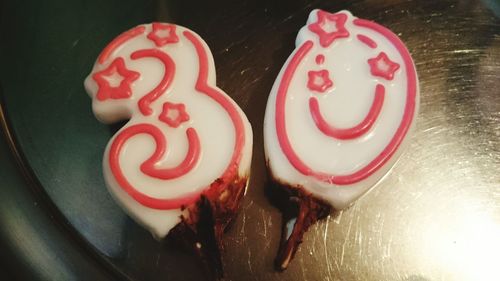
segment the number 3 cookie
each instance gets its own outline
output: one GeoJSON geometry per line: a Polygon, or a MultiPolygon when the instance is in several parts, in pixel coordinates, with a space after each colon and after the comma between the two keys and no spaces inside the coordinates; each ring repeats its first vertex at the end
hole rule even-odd
{"type": "Polygon", "coordinates": [[[352,202],[376,184],[391,168],[400,154],[414,122],[418,107],[419,95],[417,74],[410,54],[398,37],[387,29],[373,22],[356,18],[347,11],[332,14],[321,10],[314,10],[310,14],[307,24],[300,30],[296,40],[296,47],[279,74],[269,96],[264,123],[265,149],[268,166],[282,196],[282,208],[295,211],[284,213],[284,225],[282,242],[276,262],[279,269],[285,269],[292,258],[304,233],[312,223],[327,216],[331,207],[338,210],[348,207],[352,202]]]}
{"type": "Polygon", "coordinates": [[[189,242],[201,253],[206,246],[203,239],[198,226],[209,221],[215,222],[211,231],[218,245],[223,231],[233,217],[242,198],[248,181],[252,147],[252,133],[250,125],[244,113],[230,97],[215,86],[216,80],[213,58],[207,45],[197,34],[183,27],[165,23],[153,23],[138,26],[117,36],[100,54],[91,72],[85,81],[85,88],[92,99],[92,106],[95,116],[104,123],[112,123],[122,120],[129,120],[110,140],[105,150],[103,161],[103,172],[106,184],[111,194],[130,216],[152,232],[156,238],[163,238],[170,232],[181,236],[196,237],[189,242]]]}

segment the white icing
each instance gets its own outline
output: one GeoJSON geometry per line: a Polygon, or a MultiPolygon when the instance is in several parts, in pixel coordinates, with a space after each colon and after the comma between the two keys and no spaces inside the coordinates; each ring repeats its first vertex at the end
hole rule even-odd
{"type": "MultiPolygon", "coordinates": [[[[281,182],[294,186],[302,186],[316,196],[325,200],[337,209],[343,209],[376,184],[391,169],[407,141],[403,141],[391,159],[369,177],[350,185],[338,185],[327,183],[301,173],[291,164],[281,148],[276,132],[275,113],[277,92],[285,70],[296,51],[309,39],[315,44],[298,66],[289,85],[285,109],[286,115],[286,127],[291,145],[301,160],[315,171],[336,175],[348,175],[360,170],[375,158],[389,143],[401,122],[406,103],[407,72],[402,56],[393,44],[382,35],[373,30],[354,25],[352,21],[356,18],[348,11],[339,12],[347,15],[345,26],[350,34],[348,38],[338,38],[329,46],[325,48],[320,45],[317,34],[308,29],[308,25],[317,21],[317,10],[312,10],[306,25],[299,31],[296,42],[296,49],[288,59],[278,76],[269,96],[264,123],[265,150],[270,169],[274,177],[281,182]],[[377,83],[385,86],[385,99],[380,113],[374,125],[364,134],[354,139],[340,140],[326,135],[316,126],[309,110],[309,97],[317,97],[322,115],[327,122],[339,128],[348,128],[356,125],[362,121],[371,107],[377,83]],[[372,75],[367,60],[375,57],[381,52],[385,52],[391,61],[398,63],[400,67],[395,73],[392,81],[372,75]],[[334,86],[323,93],[312,92],[308,87],[308,71],[327,69],[334,86]],[[378,46],[372,49],[355,38],[359,33],[372,39],[378,46]],[[324,55],[325,61],[319,66],[314,59],[320,54],[324,55]]],[[[417,103],[414,117],[418,109],[418,85],[417,88],[417,103]]]]}
{"type": "MultiPolygon", "coordinates": [[[[113,196],[129,215],[152,232],[155,237],[160,238],[166,236],[173,227],[180,222],[181,210],[158,210],[140,204],[122,189],[111,171],[108,160],[110,147],[117,134],[132,125],[145,123],[154,125],[161,130],[167,140],[167,152],[156,168],[168,168],[177,166],[184,158],[188,149],[188,143],[185,130],[190,127],[195,129],[200,141],[201,155],[195,167],[186,174],[178,178],[166,180],[151,177],[141,172],[140,165],[153,154],[156,146],[153,138],[146,134],[138,134],[126,141],[119,158],[119,162],[124,175],[131,185],[139,191],[151,197],[161,199],[176,198],[192,192],[200,192],[222,175],[230,162],[235,146],[235,129],[229,115],[221,105],[206,95],[197,91],[195,85],[198,78],[198,57],[194,46],[182,33],[188,29],[176,25],[176,33],[179,39],[178,43],[169,43],[159,48],[147,36],[152,30],[152,25],[147,24],[144,33],[131,39],[116,49],[103,64],[96,62],[91,72],[84,82],[85,88],[93,100],[93,110],[96,117],[104,123],[111,123],[125,119],[130,119],[109,142],[104,154],[103,169],[106,185],[113,196]],[[141,73],[140,77],[131,83],[132,97],[127,99],[109,99],[101,101],[96,98],[98,86],[92,75],[107,68],[114,59],[119,57],[123,58],[127,69],[141,73]],[[153,112],[149,117],[141,114],[137,102],[157,85],[164,75],[164,66],[159,59],[147,57],[133,60],[130,55],[135,51],[143,49],[159,49],[168,54],[175,63],[175,72],[173,81],[167,91],[151,104],[153,112]],[[183,103],[189,116],[189,121],[183,122],[176,129],[157,119],[166,101],[174,104],[183,103]]],[[[238,170],[240,177],[249,177],[252,146],[252,133],[250,125],[242,110],[224,93],[220,90],[227,97],[237,110],[244,123],[245,141],[238,170]]],[[[209,60],[208,84],[215,89],[215,68],[211,53],[205,42],[195,34],[202,43],[209,60]]]]}

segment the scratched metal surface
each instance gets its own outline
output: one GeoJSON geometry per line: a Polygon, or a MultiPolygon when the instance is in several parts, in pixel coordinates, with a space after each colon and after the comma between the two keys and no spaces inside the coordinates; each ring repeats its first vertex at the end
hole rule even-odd
{"type": "MultiPolygon", "coordinates": [[[[101,47],[119,32],[142,21],[165,20],[184,25],[199,33],[212,49],[217,69],[218,85],[233,97],[248,115],[254,131],[254,152],[251,183],[238,218],[226,236],[224,256],[227,280],[402,280],[406,281],[463,280],[500,280],[500,82],[500,21],[488,7],[498,7],[498,1],[334,1],[226,1],[204,3],[157,1],[120,1],[126,16],[107,17],[117,3],[102,1],[98,4],[58,2],[68,15],[64,20],[65,25],[79,27],[71,33],[62,26],[56,35],[49,29],[57,27],[57,14],[48,30],[40,29],[36,40],[43,42],[44,36],[64,36],[66,44],[57,49],[39,43],[40,55],[49,56],[60,51],[63,58],[76,57],[70,62],[77,66],[66,70],[64,59],[39,68],[30,75],[45,74],[42,78],[31,83],[48,89],[43,80],[51,78],[53,92],[41,90],[39,97],[24,97],[34,85],[13,86],[19,68],[2,71],[5,107],[12,131],[25,158],[25,164],[31,168],[42,189],[69,226],[96,255],[99,264],[119,272],[121,277],[136,280],[200,280],[203,275],[191,256],[167,243],[160,244],[122,213],[106,192],[100,177],[99,165],[102,149],[113,131],[97,123],[90,114],[90,104],[80,84],[101,47]],[[278,72],[293,48],[296,34],[312,8],[322,8],[329,11],[348,9],[356,16],[376,21],[390,28],[403,39],[415,60],[420,80],[421,102],[416,130],[406,152],[386,179],[349,209],[338,213],[312,227],[290,267],[283,273],[275,272],[272,265],[279,241],[280,215],[264,196],[264,189],[268,183],[263,153],[262,124],[267,96],[278,72]],[[47,96],[68,93],[63,107],[44,109],[38,106],[47,96]],[[54,129],[61,135],[34,140],[34,135],[54,129]],[[69,151],[79,157],[83,169],[65,157],[69,151]],[[71,122],[81,122],[78,129],[61,129],[57,126],[72,126],[71,122]],[[54,114],[63,109],[72,116],[61,119],[54,114]],[[37,119],[38,129],[26,126],[31,119],[37,119]],[[44,124],[45,120],[58,120],[62,123],[44,124]],[[80,196],[76,205],[73,200],[75,192],[80,196]],[[94,22],[83,24],[89,17],[94,22]],[[54,149],[41,149],[44,144],[54,149]],[[54,167],[49,170],[45,161],[54,167]]],[[[16,22],[20,31],[29,30],[33,17],[29,16],[27,22],[16,22]]],[[[4,42],[4,50],[16,50],[17,45],[4,42]]],[[[53,9],[43,2],[37,9],[53,9]]],[[[22,31],[15,35],[24,38],[22,31]]]]}

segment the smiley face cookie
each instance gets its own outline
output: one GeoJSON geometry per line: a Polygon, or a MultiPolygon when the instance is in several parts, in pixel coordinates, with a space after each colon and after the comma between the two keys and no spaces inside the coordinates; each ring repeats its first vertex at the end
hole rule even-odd
{"type": "Polygon", "coordinates": [[[398,37],[387,29],[373,22],[357,18],[347,11],[332,13],[314,9],[310,14],[307,24],[300,30],[296,40],[296,48],[279,73],[268,100],[264,127],[266,160],[273,179],[293,201],[299,211],[294,215],[285,216],[295,227],[285,227],[282,246],[277,260],[279,268],[284,269],[292,257],[303,234],[312,223],[328,214],[331,208],[339,210],[345,208],[376,184],[392,167],[403,149],[417,115],[419,95],[417,74],[410,54],[398,37]]]}

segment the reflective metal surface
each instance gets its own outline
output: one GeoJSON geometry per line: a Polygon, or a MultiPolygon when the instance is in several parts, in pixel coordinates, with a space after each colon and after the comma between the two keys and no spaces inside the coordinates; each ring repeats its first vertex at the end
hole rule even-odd
{"type": "MultiPolygon", "coordinates": [[[[420,112],[412,142],[407,151],[384,181],[350,208],[313,227],[308,234],[290,268],[283,274],[273,273],[271,267],[272,257],[276,249],[280,219],[262,202],[260,190],[253,188],[232,234],[238,247],[228,247],[228,254],[239,267],[229,267],[229,275],[235,280],[409,280],[413,281],[436,280],[500,280],[500,141],[500,21],[478,1],[413,1],[402,3],[398,1],[361,1],[351,5],[337,5],[349,9],[357,16],[372,19],[389,27],[403,39],[413,56],[419,74],[421,98],[420,112]]],[[[254,161],[262,161],[262,156],[256,155],[254,161]]]]}
{"type": "Polygon", "coordinates": [[[418,281],[451,280],[500,280],[500,21],[486,5],[498,6],[497,1],[390,1],[274,1],[222,1],[211,3],[154,1],[134,2],[122,1],[93,4],[61,4],[68,16],[38,15],[45,4],[36,9],[16,8],[20,16],[27,12],[27,21],[3,22],[19,28],[16,40],[33,40],[38,50],[19,59],[32,67],[27,71],[6,56],[23,47],[15,41],[2,41],[3,59],[12,65],[8,72],[2,67],[2,85],[7,118],[19,149],[25,156],[23,164],[32,169],[46,200],[50,200],[63,219],[53,219],[52,223],[64,225],[79,237],[73,240],[95,254],[96,263],[133,280],[199,280],[203,274],[192,257],[168,243],[160,244],[122,213],[106,193],[99,171],[101,153],[112,129],[96,123],[90,113],[90,103],[80,84],[102,46],[124,29],[139,23],[155,20],[168,20],[186,26],[200,34],[212,49],[217,69],[218,85],[233,97],[248,115],[254,131],[254,153],[251,183],[239,216],[225,239],[226,280],[391,280],[418,281]],[[336,213],[311,228],[290,267],[283,273],[274,272],[273,263],[280,237],[280,214],[265,197],[264,189],[268,183],[262,144],[262,124],[267,97],[276,76],[284,62],[293,49],[296,34],[313,7],[333,11],[348,9],[356,16],[376,21],[388,27],[401,37],[412,54],[419,74],[421,101],[417,126],[407,151],[382,183],[345,211],[336,213]],[[45,29],[40,26],[36,36],[24,36],[36,23],[37,16],[46,20],[45,29]],[[119,2],[123,7],[123,13],[110,16],[119,2]],[[31,83],[21,83],[21,72],[32,78],[31,83]],[[57,104],[53,107],[41,107],[47,98],[57,104]],[[60,44],[59,48],[44,43],[53,39],[60,44]],[[48,138],[43,132],[56,131],[60,134],[48,138]],[[63,96],[61,105],[50,97],[63,96]],[[35,96],[31,91],[35,85],[41,87],[35,96]],[[80,162],[71,162],[70,151],[80,162]],[[59,60],[48,60],[57,53],[59,60]],[[57,24],[63,22],[74,31],[57,24]],[[75,205],[74,194],[80,194],[75,205]]]}

